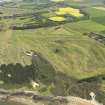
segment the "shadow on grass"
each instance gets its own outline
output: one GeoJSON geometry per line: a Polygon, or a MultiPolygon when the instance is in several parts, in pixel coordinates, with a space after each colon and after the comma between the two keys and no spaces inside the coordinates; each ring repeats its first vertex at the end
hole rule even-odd
{"type": "Polygon", "coordinates": [[[49,91],[50,91],[50,93],[54,95],[58,95],[69,96],[67,95],[78,96],[84,98],[90,98],[89,95],[90,92],[92,91],[98,94],[100,94],[99,95],[98,99],[102,102],[104,102],[105,97],[104,93],[100,90],[101,84],[101,80],[98,76],[94,78],[98,78],[96,79],[88,79],[79,81],[74,78],[71,77],[66,74],[63,73],[55,70],[51,63],[47,60],[40,54],[36,54],[38,55],[37,58],[33,59],[36,61],[33,61],[32,59],[32,64],[30,65],[26,65],[24,66],[19,63],[15,64],[11,64],[5,65],[7,64],[2,64],[0,67],[0,81],[4,81],[5,84],[9,85],[11,84],[12,86],[17,84],[22,86],[22,84],[29,83],[30,83],[30,80],[34,80],[43,84],[46,85],[46,89],[42,88],[40,88],[39,92],[49,91]],[[36,62],[37,65],[35,67],[34,63],[36,62]]]}
{"type": "Polygon", "coordinates": [[[39,54],[36,54],[39,56],[32,58],[32,63],[31,65],[27,65],[23,66],[23,65],[19,63],[13,64],[2,64],[0,67],[0,79],[4,81],[5,83],[10,84],[8,83],[14,84],[18,84],[29,83],[31,79],[32,80],[38,81],[42,82],[47,85],[47,84],[51,84],[49,83],[54,82],[56,73],[52,65],[45,59],[39,54]]]}

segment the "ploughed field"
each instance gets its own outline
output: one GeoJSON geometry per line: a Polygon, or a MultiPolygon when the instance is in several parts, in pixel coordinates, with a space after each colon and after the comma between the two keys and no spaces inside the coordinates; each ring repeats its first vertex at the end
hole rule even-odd
{"type": "Polygon", "coordinates": [[[85,98],[89,98],[89,92],[94,91],[98,96],[98,100],[105,102],[105,47],[104,43],[99,42],[92,37],[91,38],[84,34],[85,33],[93,32],[99,34],[103,36],[105,35],[105,7],[104,3],[96,1],[95,3],[88,0],[88,5],[85,5],[85,2],[82,0],[72,0],[72,1],[67,0],[60,2],[57,0],[57,2],[44,0],[39,2],[32,2],[27,0],[27,2],[20,1],[15,3],[13,2],[5,3],[0,6],[0,65],[1,63],[0,70],[0,87],[7,89],[16,88],[29,89],[33,89],[30,81],[33,80],[38,82],[40,86],[39,88],[33,88],[42,94],[46,95],[50,94],[57,95],[70,95],[79,96],[85,98]],[[33,67],[33,62],[30,56],[27,56],[25,52],[29,51],[34,50],[39,57],[34,61],[37,62],[37,67],[33,67]],[[74,4],[78,4],[78,1],[81,5],[74,6],[74,4]]]}

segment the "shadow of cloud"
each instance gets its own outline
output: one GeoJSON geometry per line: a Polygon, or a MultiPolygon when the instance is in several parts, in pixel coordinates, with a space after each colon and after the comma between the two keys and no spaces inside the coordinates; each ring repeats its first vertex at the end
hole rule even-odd
{"type": "Polygon", "coordinates": [[[32,58],[32,63],[31,65],[27,65],[23,66],[23,65],[19,63],[13,64],[1,64],[0,69],[0,80],[4,81],[4,83],[16,84],[20,84],[30,82],[30,80],[32,80],[44,82],[44,84],[48,84],[54,81],[54,76],[55,78],[56,73],[52,65],[45,59],[39,54],[36,54],[39,56],[37,57],[33,59],[32,58]]]}
{"type": "Polygon", "coordinates": [[[2,64],[0,67],[1,70],[0,77],[1,80],[5,82],[4,83],[19,84],[21,84],[25,82],[29,82],[29,80],[30,76],[33,80],[33,76],[34,70],[33,72],[32,66],[26,66],[24,67],[19,63],[15,64],[11,64],[5,65],[7,64],[2,64]]]}

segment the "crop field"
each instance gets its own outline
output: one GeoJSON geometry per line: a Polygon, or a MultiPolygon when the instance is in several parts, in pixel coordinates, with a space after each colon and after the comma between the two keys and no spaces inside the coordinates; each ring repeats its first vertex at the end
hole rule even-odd
{"type": "MultiPolygon", "coordinates": [[[[49,17],[49,16],[48,14],[49,19],[49,20],[56,21],[66,21],[68,17],[71,18],[70,16],[64,17],[65,15],[69,15],[73,16],[77,18],[83,17],[85,15],[81,13],[79,9],[68,7],[64,7],[66,8],[59,8],[56,12],[55,10],[55,14],[58,15],[56,16],[49,17]]],[[[54,16],[54,13],[52,13],[53,14],[54,16]]]]}
{"type": "Polygon", "coordinates": [[[67,20],[63,17],[57,16],[53,17],[48,18],[53,21],[63,21],[67,20]]]}
{"type": "Polygon", "coordinates": [[[57,10],[56,13],[58,15],[62,15],[69,14],[76,17],[80,17],[84,15],[82,14],[81,13],[79,9],[77,9],[69,7],[65,7],[67,8],[59,8],[58,12],[57,10]]]}
{"type": "Polygon", "coordinates": [[[26,89],[38,91],[42,94],[46,95],[50,94],[51,95],[68,95],[79,96],[85,98],[89,98],[89,92],[94,91],[98,95],[97,99],[105,104],[105,45],[94,38],[89,37],[84,34],[91,33],[95,33],[100,35],[105,36],[105,9],[104,11],[105,6],[101,0],[95,0],[96,5],[94,2],[91,3],[92,0],[87,0],[85,3],[85,0],[73,0],[57,1],[53,0],[49,1],[44,0],[36,3],[29,0],[26,2],[21,1],[14,4],[14,2],[3,4],[0,8],[0,88],[4,88],[9,89],[13,88],[16,89],[26,89]],[[35,61],[33,61],[32,57],[26,55],[26,52],[30,52],[31,50],[35,52],[38,56],[35,61]],[[30,81],[33,80],[37,81],[40,85],[40,87],[35,89],[32,87],[30,81]],[[82,2],[82,6],[69,5],[70,2],[75,3],[82,2]],[[37,66],[34,67],[33,62],[37,63],[37,66]],[[91,4],[87,6],[87,2],[91,4]],[[65,4],[68,3],[68,5],[65,4]]]}

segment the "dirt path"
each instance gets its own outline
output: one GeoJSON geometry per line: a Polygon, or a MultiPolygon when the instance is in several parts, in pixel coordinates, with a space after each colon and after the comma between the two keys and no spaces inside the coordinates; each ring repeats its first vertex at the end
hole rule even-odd
{"type": "MultiPolygon", "coordinates": [[[[58,102],[60,103],[56,105],[103,105],[95,101],[94,102],[90,100],[83,99],[78,97],[71,97],[71,95],[68,99],[67,97],[68,101],[67,103],[62,103],[58,102]]],[[[12,97],[8,99],[10,99],[10,100],[15,102],[19,102],[26,105],[46,105],[43,103],[47,102],[43,100],[44,99],[40,100],[42,99],[34,101],[30,98],[18,97],[12,97]]],[[[49,103],[51,103],[55,104],[54,101],[52,101],[48,100],[49,103]]],[[[66,97],[65,96],[65,98],[66,98],[66,97]]]]}

